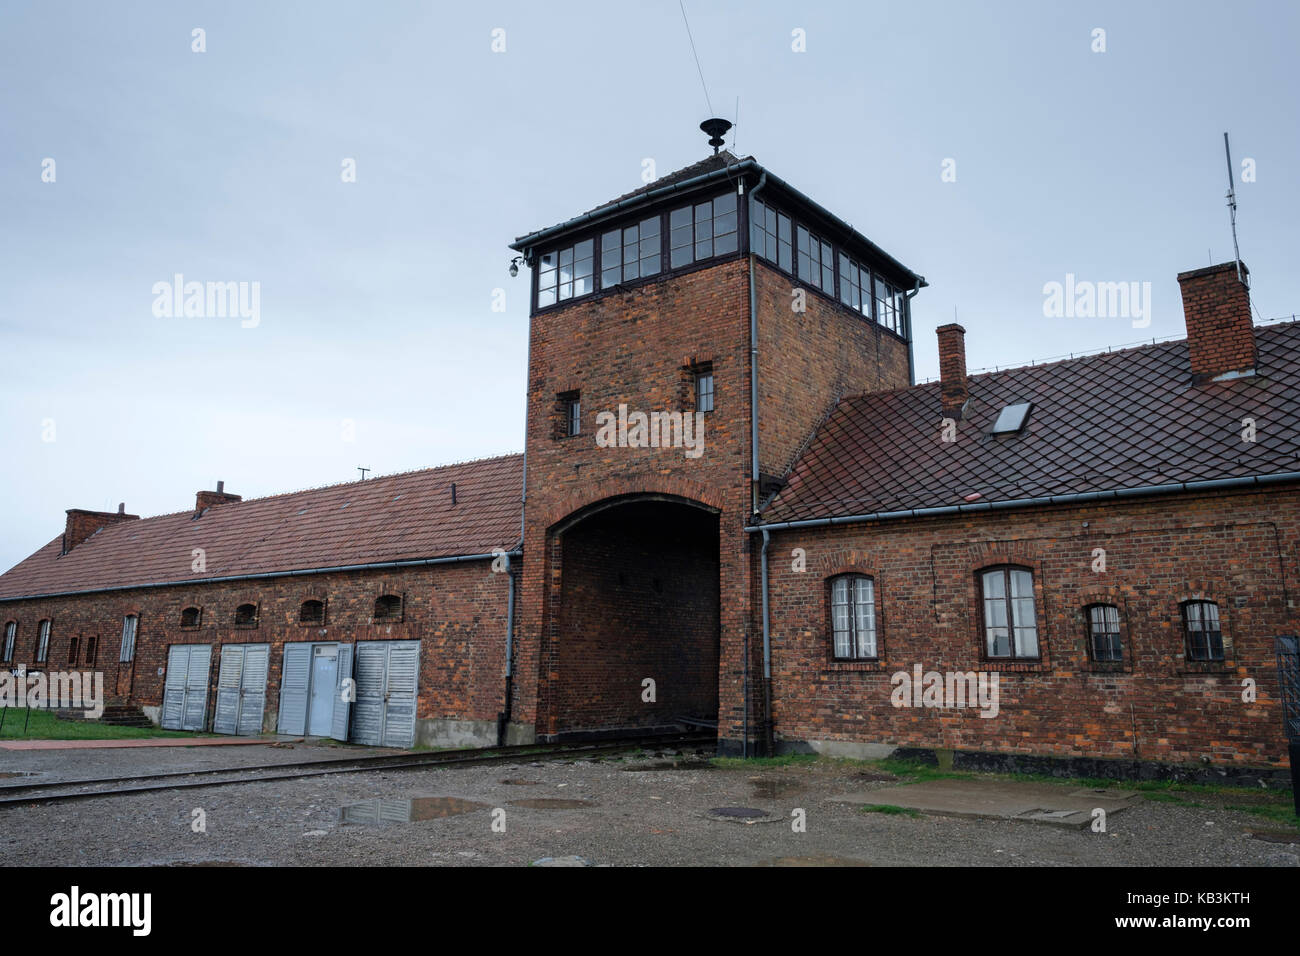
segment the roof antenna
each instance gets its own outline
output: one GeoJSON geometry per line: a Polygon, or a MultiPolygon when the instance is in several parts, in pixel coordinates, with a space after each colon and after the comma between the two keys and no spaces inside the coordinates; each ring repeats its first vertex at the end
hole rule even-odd
{"type": "Polygon", "coordinates": [[[1229,182],[1229,189],[1227,194],[1234,248],[1234,252],[1238,281],[1245,285],[1236,232],[1236,205],[1233,167],[1231,158],[1228,134],[1225,130],[1224,136],[1225,152],[1229,182]]]}
{"type": "Polygon", "coordinates": [[[730,121],[720,118],[710,118],[700,123],[700,129],[710,136],[709,145],[713,146],[713,151],[716,156],[721,146],[725,145],[724,135],[733,125],[730,121]]]}
{"type": "Polygon", "coordinates": [[[365,480],[367,472],[372,469],[358,466],[357,469],[361,474],[361,480],[365,480]]]}

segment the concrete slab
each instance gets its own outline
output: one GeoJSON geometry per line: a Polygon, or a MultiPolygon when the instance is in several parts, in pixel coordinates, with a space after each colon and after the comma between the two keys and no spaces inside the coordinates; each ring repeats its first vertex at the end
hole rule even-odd
{"type": "Polygon", "coordinates": [[[256,738],[221,737],[217,738],[148,738],[69,740],[49,740],[45,739],[0,741],[0,749],[21,751],[40,750],[95,749],[118,748],[153,747],[234,746],[245,745],[270,745],[276,741],[256,738]]]}
{"type": "Polygon", "coordinates": [[[943,816],[1020,820],[1050,824],[1070,828],[1081,828],[1092,824],[1094,809],[1101,808],[1108,816],[1136,805],[1142,798],[1134,791],[1080,789],[1048,783],[952,778],[840,795],[829,798],[834,802],[864,805],[892,805],[943,816]]]}

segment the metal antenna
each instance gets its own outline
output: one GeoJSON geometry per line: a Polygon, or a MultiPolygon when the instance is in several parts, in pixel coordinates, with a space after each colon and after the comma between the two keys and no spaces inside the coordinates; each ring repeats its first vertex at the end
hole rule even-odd
{"type": "Polygon", "coordinates": [[[1236,214],[1237,206],[1235,196],[1235,187],[1232,162],[1231,158],[1228,133],[1225,131],[1224,135],[1225,153],[1229,183],[1229,189],[1227,195],[1234,249],[1234,254],[1238,280],[1244,284],[1236,228],[1236,214]]]}
{"type": "Polygon", "coordinates": [[[357,470],[361,473],[361,480],[365,480],[367,472],[372,469],[358,466],[357,470]]]}

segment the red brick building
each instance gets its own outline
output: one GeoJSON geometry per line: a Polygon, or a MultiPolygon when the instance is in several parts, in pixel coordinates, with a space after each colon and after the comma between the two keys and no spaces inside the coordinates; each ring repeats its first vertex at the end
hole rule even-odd
{"type": "Polygon", "coordinates": [[[942,382],[913,385],[910,301],[926,282],[830,211],[753,161],[722,152],[594,210],[514,242],[532,284],[525,454],[250,501],[202,491],[193,512],[148,519],[70,511],[65,534],[0,578],[0,617],[16,638],[8,661],[52,667],[94,648],[113,693],[173,725],[320,732],[364,742],[490,742],[602,734],[686,724],[717,726],[721,752],[798,748],[872,754],[909,746],[1005,754],[1266,766],[1285,762],[1271,639],[1296,630],[1300,325],[1252,326],[1248,290],[1234,263],[1181,275],[1189,340],[970,377],[960,326],[940,329],[942,382]],[[350,675],[356,698],[336,707],[350,675]]]}

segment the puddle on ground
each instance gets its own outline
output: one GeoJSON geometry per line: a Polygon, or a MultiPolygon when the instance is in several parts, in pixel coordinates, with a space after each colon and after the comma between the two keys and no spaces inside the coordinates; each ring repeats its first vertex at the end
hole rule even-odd
{"type": "Polygon", "coordinates": [[[249,865],[235,861],[229,861],[214,860],[210,861],[176,861],[164,864],[167,867],[196,868],[219,867],[243,867],[249,865]]]}
{"type": "Polygon", "coordinates": [[[36,773],[24,771],[13,771],[9,772],[0,772],[0,779],[7,779],[31,777],[37,775],[36,773]]]}
{"type": "Polygon", "coordinates": [[[809,855],[805,856],[795,856],[781,857],[759,862],[753,865],[761,867],[866,867],[872,865],[865,861],[851,858],[846,858],[829,855],[809,855]]]}
{"type": "Polygon", "coordinates": [[[645,765],[627,767],[621,768],[626,772],[669,771],[708,770],[716,769],[709,760],[694,758],[682,758],[682,759],[663,761],[645,765]]]}
{"type": "Polygon", "coordinates": [[[410,799],[375,799],[347,805],[340,808],[340,819],[341,823],[382,825],[439,819],[487,808],[487,805],[453,797],[421,797],[410,799]]]}
{"type": "Polygon", "coordinates": [[[514,801],[510,801],[508,805],[516,807],[545,810],[577,809],[596,805],[590,801],[575,799],[551,798],[534,798],[514,801]]]}
{"type": "Polygon", "coordinates": [[[783,795],[800,792],[804,789],[803,784],[795,780],[779,779],[750,778],[750,782],[754,785],[754,796],[763,799],[774,799],[783,795]]]}
{"type": "Polygon", "coordinates": [[[1253,838],[1267,842],[1289,844],[1300,844],[1300,831],[1272,830],[1254,830],[1246,832],[1253,838]]]}
{"type": "Polygon", "coordinates": [[[709,809],[708,814],[713,817],[746,821],[762,819],[768,817],[767,811],[755,808],[743,807],[721,807],[709,809]]]}
{"type": "Polygon", "coordinates": [[[501,785],[522,786],[534,786],[541,785],[541,781],[537,781],[517,778],[507,778],[499,781],[501,785]]]}

